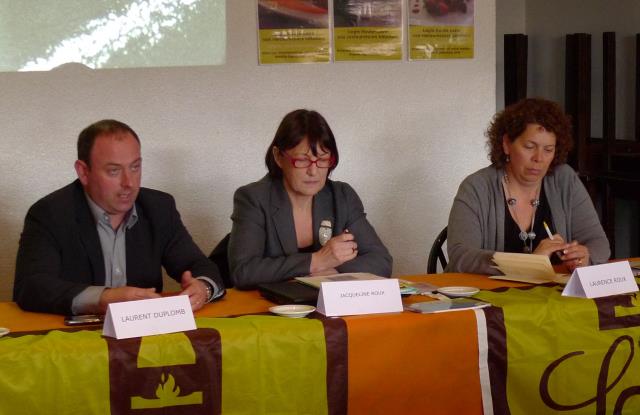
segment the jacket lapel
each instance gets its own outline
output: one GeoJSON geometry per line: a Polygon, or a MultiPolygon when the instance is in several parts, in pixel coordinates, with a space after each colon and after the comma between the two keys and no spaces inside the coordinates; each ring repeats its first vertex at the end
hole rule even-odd
{"type": "Polygon", "coordinates": [[[334,207],[334,196],[332,190],[331,182],[328,179],[327,182],[323,189],[314,197],[313,206],[313,221],[314,245],[319,246],[319,242],[318,233],[320,225],[323,220],[328,220],[331,222],[332,232],[332,237],[342,232],[341,226],[338,220],[335,216],[334,207]]]}
{"type": "Polygon", "coordinates": [[[291,203],[285,189],[281,179],[277,179],[272,182],[273,189],[270,203],[273,222],[277,234],[284,254],[290,255],[298,252],[294,221],[291,203]]]}
{"type": "Polygon", "coordinates": [[[94,285],[104,285],[105,281],[105,269],[104,260],[94,219],[91,214],[83,189],[79,181],[76,179],[76,187],[74,191],[74,202],[76,213],[76,220],[80,235],[80,239],[88,257],[92,268],[93,281],[94,285]]]}

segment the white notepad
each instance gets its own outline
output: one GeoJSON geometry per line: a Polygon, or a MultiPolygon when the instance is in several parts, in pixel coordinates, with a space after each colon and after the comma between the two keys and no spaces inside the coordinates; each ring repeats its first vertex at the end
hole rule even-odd
{"type": "Polygon", "coordinates": [[[566,284],[570,275],[555,272],[548,257],[545,255],[496,252],[493,256],[493,260],[497,267],[504,275],[492,276],[489,278],[494,279],[507,280],[535,284],[540,284],[552,282],[562,284],[566,284]]]}
{"type": "Polygon", "coordinates": [[[319,289],[323,282],[348,281],[365,280],[371,280],[386,279],[386,278],[372,274],[368,273],[340,273],[324,276],[314,276],[296,277],[295,279],[302,283],[306,284],[319,289]]]}

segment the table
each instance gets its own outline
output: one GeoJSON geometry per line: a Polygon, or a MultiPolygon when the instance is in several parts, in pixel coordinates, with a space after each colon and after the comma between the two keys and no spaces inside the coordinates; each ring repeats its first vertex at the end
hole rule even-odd
{"type": "MultiPolygon", "coordinates": [[[[326,333],[339,331],[331,327],[342,324],[346,335],[343,372],[328,369],[336,362],[327,362],[327,394],[335,392],[336,398],[328,397],[328,409],[311,413],[387,414],[424,412],[478,414],[482,413],[481,391],[478,374],[478,353],[476,319],[472,311],[425,315],[410,312],[314,320],[323,324],[326,333]],[[341,379],[330,376],[337,371],[346,377],[346,384],[340,386],[341,379]]],[[[10,328],[12,337],[0,339],[0,374],[25,371],[12,378],[16,383],[25,376],[39,378],[41,366],[61,355],[70,354],[81,360],[90,358],[73,345],[75,340],[93,349],[97,360],[106,359],[114,343],[130,345],[124,340],[103,339],[97,332],[85,330],[74,331],[64,326],[61,316],[20,311],[15,303],[0,303],[0,326],[10,328]],[[33,366],[29,362],[34,356],[21,356],[16,350],[22,338],[32,353],[38,354],[33,366]],[[24,360],[23,364],[10,369],[8,360],[24,360]],[[37,341],[48,345],[56,350],[38,348],[37,341]]],[[[230,340],[235,326],[259,326],[285,320],[287,325],[299,324],[289,319],[264,315],[272,304],[256,292],[231,289],[223,300],[206,306],[195,314],[200,332],[214,327],[230,340]]],[[[67,394],[77,397],[86,391],[104,389],[108,382],[64,378],[64,369],[49,368],[48,377],[60,376],[61,380],[41,387],[57,389],[44,394],[37,392],[38,399],[30,403],[29,396],[34,394],[33,385],[28,383],[21,389],[11,388],[0,377],[0,397],[9,393],[18,407],[12,407],[11,413],[51,413],[52,408],[63,408],[54,404],[67,394]]],[[[484,276],[465,274],[437,274],[439,275],[405,277],[411,280],[428,282],[438,285],[471,285],[486,289],[521,284],[490,280],[484,276]]],[[[234,382],[223,372],[220,409],[224,412],[233,412],[245,404],[231,400],[247,398],[225,391],[234,382]]],[[[88,394],[95,401],[109,401],[108,392],[88,394]]],[[[72,405],[84,405],[81,413],[91,413],[86,399],[80,399],[72,405]]],[[[96,377],[110,377],[104,363],[97,371],[96,377]]],[[[411,296],[407,302],[424,301],[425,297],[411,296]]],[[[95,406],[95,413],[99,413],[109,406],[95,406]]],[[[230,352],[235,344],[225,347],[222,356],[230,352]]],[[[76,378],[88,376],[80,370],[76,378]]],[[[249,401],[247,407],[261,404],[249,401]]],[[[268,412],[268,404],[263,404],[262,409],[268,412]]],[[[271,410],[279,405],[272,402],[271,410]]],[[[172,335],[151,337],[168,338],[172,335]]],[[[3,405],[0,399],[0,414],[3,405]]],[[[226,368],[223,360],[222,371],[226,368]]]]}
{"type": "MultiPolygon", "coordinates": [[[[0,338],[0,413],[133,413],[138,414],[173,413],[274,413],[385,414],[396,413],[465,414],[500,413],[521,414],[579,414],[640,413],[640,360],[636,357],[640,331],[640,302],[630,295],[594,300],[561,297],[558,285],[529,286],[465,273],[402,277],[439,285],[472,285],[483,289],[476,297],[490,301],[495,307],[472,311],[436,314],[400,313],[332,318],[287,319],[266,314],[270,304],[255,292],[230,290],[226,298],[195,313],[198,331],[125,340],[104,339],[98,331],[65,329],[60,316],[21,312],[14,303],[0,303],[0,325],[12,329],[11,337],[0,338]]],[[[405,302],[423,301],[425,297],[411,296],[405,302]]]]}

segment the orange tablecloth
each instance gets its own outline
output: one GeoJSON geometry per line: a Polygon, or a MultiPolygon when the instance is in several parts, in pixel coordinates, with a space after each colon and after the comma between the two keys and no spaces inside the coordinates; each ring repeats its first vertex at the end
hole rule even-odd
{"type": "MultiPolygon", "coordinates": [[[[344,317],[347,326],[348,340],[348,412],[358,414],[421,413],[447,413],[482,414],[481,393],[478,372],[478,348],[475,315],[471,310],[456,313],[422,314],[408,312],[389,314],[344,317]]],[[[254,291],[240,291],[231,289],[223,300],[208,305],[196,313],[196,317],[223,317],[267,312],[272,303],[262,298],[254,291]]],[[[15,334],[26,332],[64,328],[62,316],[24,312],[13,303],[0,303],[0,326],[9,328],[15,334]]],[[[408,280],[428,282],[438,286],[457,285],[467,285],[487,289],[509,286],[522,286],[523,284],[488,279],[486,276],[463,274],[439,274],[401,277],[408,280]]],[[[424,296],[411,296],[405,302],[426,301],[424,296]]]]}
{"type": "MultiPolygon", "coordinates": [[[[223,317],[247,314],[266,313],[273,303],[261,297],[257,291],[244,291],[233,289],[228,289],[226,297],[217,302],[207,305],[195,313],[195,317],[223,317]]],[[[21,310],[14,302],[0,302],[0,327],[6,327],[14,333],[67,328],[63,321],[63,316],[51,314],[27,312],[21,310]]],[[[506,281],[492,280],[483,275],[467,274],[452,274],[415,275],[399,277],[407,280],[428,282],[438,286],[459,285],[473,286],[483,289],[491,289],[501,287],[521,286],[524,284],[506,281]]],[[[405,302],[427,301],[426,297],[412,296],[405,300],[405,302]]],[[[345,317],[346,321],[354,320],[362,320],[362,317],[345,317]]],[[[402,316],[412,315],[410,313],[404,312],[402,316]]],[[[379,317],[380,316],[364,316],[366,317],[379,317]]]]}

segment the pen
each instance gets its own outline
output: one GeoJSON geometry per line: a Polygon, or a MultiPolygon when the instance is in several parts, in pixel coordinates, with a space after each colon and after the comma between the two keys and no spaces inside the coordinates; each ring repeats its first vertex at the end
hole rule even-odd
{"type": "Polygon", "coordinates": [[[543,225],[545,229],[547,234],[548,234],[550,240],[554,240],[554,238],[546,222],[547,221],[543,221],[543,225]]]}
{"type": "MultiPolygon", "coordinates": [[[[548,235],[550,240],[554,240],[554,238],[546,222],[547,221],[543,221],[543,225],[548,235]]],[[[556,254],[558,258],[562,259],[562,257],[560,251],[555,251],[555,255],[556,254]]]]}

